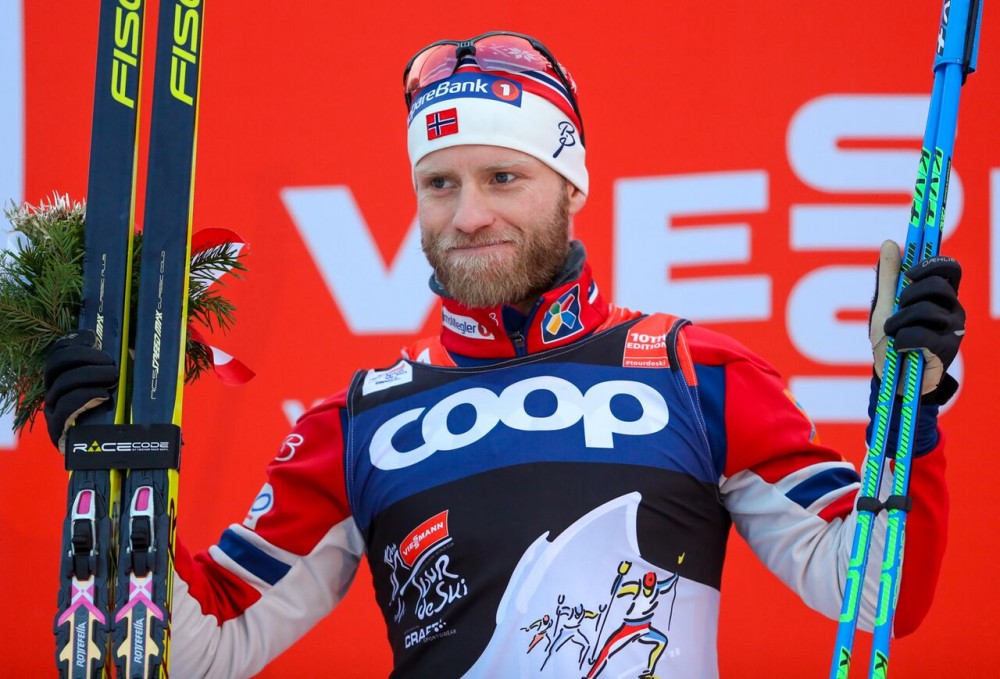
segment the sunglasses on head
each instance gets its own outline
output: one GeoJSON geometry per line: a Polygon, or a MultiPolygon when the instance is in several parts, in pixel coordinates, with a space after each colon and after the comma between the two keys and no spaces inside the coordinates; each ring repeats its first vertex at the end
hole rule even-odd
{"type": "Polygon", "coordinates": [[[530,36],[511,32],[493,31],[465,40],[441,40],[426,46],[410,59],[404,71],[404,93],[407,109],[411,106],[414,94],[428,85],[452,77],[464,58],[471,57],[482,71],[500,71],[512,73],[522,73],[530,71],[553,74],[563,89],[579,123],[580,142],[585,144],[582,119],[575,94],[576,86],[570,75],[564,70],[546,47],[530,36]]]}

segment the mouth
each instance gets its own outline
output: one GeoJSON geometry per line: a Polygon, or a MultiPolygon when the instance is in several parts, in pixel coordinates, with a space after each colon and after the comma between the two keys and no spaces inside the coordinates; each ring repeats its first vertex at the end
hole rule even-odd
{"type": "Polygon", "coordinates": [[[507,247],[511,247],[514,245],[509,241],[496,241],[487,243],[472,243],[453,246],[449,248],[449,253],[461,256],[470,255],[488,254],[499,251],[507,247]]]}

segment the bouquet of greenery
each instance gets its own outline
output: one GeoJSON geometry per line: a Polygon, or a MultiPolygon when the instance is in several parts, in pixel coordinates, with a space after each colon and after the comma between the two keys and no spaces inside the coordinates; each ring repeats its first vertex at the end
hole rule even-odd
{"type": "MultiPolygon", "coordinates": [[[[54,195],[48,202],[43,201],[38,205],[12,205],[4,212],[12,227],[11,244],[8,250],[0,249],[0,413],[14,410],[14,430],[20,432],[42,408],[44,391],[43,372],[48,349],[60,337],[78,329],[80,304],[82,300],[85,203],[71,202],[67,196],[54,195]]],[[[238,278],[246,270],[243,260],[245,253],[234,233],[222,232],[234,238],[192,252],[189,288],[188,319],[212,330],[217,327],[225,333],[233,325],[235,307],[213,284],[229,272],[238,278]]],[[[213,366],[211,347],[189,335],[186,346],[186,382],[194,381],[213,366]]],[[[142,236],[136,232],[133,242],[131,314],[135,318],[142,236]]],[[[134,347],[134,328],[128,347],[134,347]]]]}

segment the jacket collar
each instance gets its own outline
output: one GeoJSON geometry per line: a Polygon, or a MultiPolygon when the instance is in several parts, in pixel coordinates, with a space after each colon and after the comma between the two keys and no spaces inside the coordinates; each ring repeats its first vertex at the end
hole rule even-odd
{"type": "Polygon", "coordinates": [[[431,288],[442,297],[442,319],[441,344],[451,353],[475,358],[494,359],[521,356],[565,345],[591,333],[607,319],[610,309],[593,280],[583,244],[573,240],[565,267],[551,289],[542,295],[527,315],[509,305],[481,308],[468,307],[449,297],[438,281],[432,277],[431,288]]]}

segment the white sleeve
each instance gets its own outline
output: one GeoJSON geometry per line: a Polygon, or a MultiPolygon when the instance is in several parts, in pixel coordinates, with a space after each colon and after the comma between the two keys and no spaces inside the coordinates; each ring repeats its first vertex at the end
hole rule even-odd
{"type": "Polygon", "coordinates": [[[332,527],[309,554],[300,557],[270,545],[252,531],[238,525],[229,528],[255,548],[288,567],[287,571],[275,584],[270,584],[242,566],[217,546],[209,551],[214,560],[259,592],[259,599],[233,617],[220,622],[215,614],[207,613],[190,592],[188,583],[178,576],[175,580],[171,632],[170,670],[174,676],[224,678],[249,677],[261,671],[266,664],[285,650],[331,611],[342,599],[354,578],[364,549],[363,539],[353,519],[349,517],[332,527]]]}
{"type": "MultiPolygon", "coordinates": [[[[846,515],[823,518],[821,511],[832,502],[845,497],[852,501],[860,483],[846,484],[805,507],[789,497],[789,491],[807,482],[811,476],[830,473],[840,467],[853,473],[853,467],[848,462],[823,462],[800,469],[774,483],[769,483],[752,471],[744,470],[721,480],[720,489],[737,531],[767,568],[796,593],[808,606],[835,620],[840,614],[857,518],[856,509],[846,515]]],[[[885,512],[880,512],[873,528],[859,614],[859,628],[866,630],[873,628],[885,534],[885,512]]],[[[883,483],[890,476],[883,473],[883,483]]]]}

